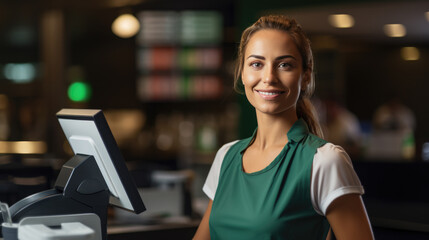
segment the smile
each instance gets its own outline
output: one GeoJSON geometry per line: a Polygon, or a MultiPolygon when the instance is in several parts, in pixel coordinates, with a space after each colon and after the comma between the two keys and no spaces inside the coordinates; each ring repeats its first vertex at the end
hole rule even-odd
{"type": "Polygon", "coordinates": [[[259,93],[263,95],[272,96],[273,95],[277,95],[283,93],[282,91],[272,92],[256,91],[259,93]]]}
{"type": "Polygon", "coordinates": [[[281,94],[285,93],[285,91],[280,91],[276,90],[272,91],[267,91],[255,90],[263,99],[268,100],[273,100],[278,98],[281,94]]]}

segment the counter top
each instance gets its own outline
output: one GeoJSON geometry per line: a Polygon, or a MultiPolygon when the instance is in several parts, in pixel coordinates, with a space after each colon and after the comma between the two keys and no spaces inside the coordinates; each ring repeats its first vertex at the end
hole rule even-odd
{"type": "Polygon", "coordinates": [[[144,224],[110,225],[107,229],[108,237],[109,240],[121,240],[125,239],[130,240],[151,239],[164,240],[168,240],[172,239],[179,240],[183,239],[184,240],[192,239],[201,220],[192,220],[188,222],[176,222],[153,224],[146,225],[144,224]]]}

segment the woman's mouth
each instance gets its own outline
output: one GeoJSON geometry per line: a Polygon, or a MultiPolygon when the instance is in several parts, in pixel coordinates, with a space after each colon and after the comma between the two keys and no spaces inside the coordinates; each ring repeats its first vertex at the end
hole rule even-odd
{"type": "Polygon", "coordinates": [[[255,90],[261,97],[267,100],[271,100],[274,99],[280,95],[286,92],[284,91],[276,91],[278,90],[273,91],[269,91],[255,90]]]}

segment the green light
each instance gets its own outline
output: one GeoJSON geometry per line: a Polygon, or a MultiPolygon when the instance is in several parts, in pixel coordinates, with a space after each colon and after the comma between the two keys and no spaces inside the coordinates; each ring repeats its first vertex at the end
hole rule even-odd
{"type": "Polygon", "coordinates": [[[75,82],[71,84],[68,89],[68,96],[71,101],[78,102],[83,102],[89,100],[91,93],[91,89],[89,85],[89,84],[82,82],[75,82]]]}

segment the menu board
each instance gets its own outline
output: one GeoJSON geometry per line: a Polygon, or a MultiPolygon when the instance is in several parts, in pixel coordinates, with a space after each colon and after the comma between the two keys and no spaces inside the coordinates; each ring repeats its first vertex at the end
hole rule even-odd
{"type": "Polygon", "coordinates": [[[143,101],[160,100],[201,99],[211,99],[219,97],[222,92],[222,80],[220,72],[222,65],[222,15],[214,11],[185,11],[181,12],[171,11],[144,11],[139,13],[138,17],[142,27],[137,38],[137,67],[139,75],[137,81],[137,90],[139,98],[143,101]]]}

